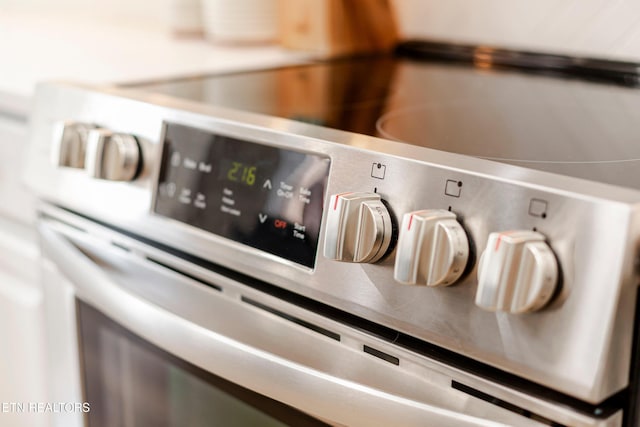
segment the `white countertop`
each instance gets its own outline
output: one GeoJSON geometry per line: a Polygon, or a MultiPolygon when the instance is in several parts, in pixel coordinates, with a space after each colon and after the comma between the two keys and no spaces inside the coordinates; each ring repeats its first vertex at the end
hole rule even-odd
{"type": "Polygon", "coordinates": [[[90,20],[77,16],[10,12],[0,14],[0,56],[3,60],[0,69],[0,109],[13,114],[26,116],[30,99],[38,82],[54,80],[74,81],[93,84],[112,84],[143,81],[173,77],[269,67],[277,65],[304,62],[312,57],[307,54],[285,50],[275,46],[246,46],[218,45],[202,40],[176,39],[166,30],[90,20]]]}

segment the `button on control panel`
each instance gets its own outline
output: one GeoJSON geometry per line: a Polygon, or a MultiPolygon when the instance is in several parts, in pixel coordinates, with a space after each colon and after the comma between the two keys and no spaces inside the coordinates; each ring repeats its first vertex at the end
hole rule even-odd
{"type": "Polygon", "coordinates": [[[463,273],[467,263],[469,252],[469,244],[465,231],[457,220],[455,214],[446,210],[423,210],[405,214],[399,234],[399,239],[395,262],[394,277],[396,281],[406,284],[434,286],[445,286],[453,284],[463,273]]]}

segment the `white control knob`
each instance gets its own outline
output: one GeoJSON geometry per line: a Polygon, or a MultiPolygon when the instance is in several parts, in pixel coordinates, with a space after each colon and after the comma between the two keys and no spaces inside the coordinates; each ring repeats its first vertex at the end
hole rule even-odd
{"type": "Polygon", "coordinates": [[[557,261],[551,249],[545,242],[544,236],[538,232],[523,230],[512,231],[490,234],[486,248],[481,257],[478,269],[478,286],[475,303],[481,308],[491,311],[502,311],[512,313],[523,313],[535,311],[541,308],[549,301],[555,290],[558,278],[558,266],[557,261]]]}
{"type": "Polygon", "coordinates": [[[388,210],[377,193],[353,192],[355,193],[344,193],[331,196],[328,212],[325,238],[324,257],[340,261],[363,263],[372,263],[378,261],[387,251],[391,242],[392,234],[392,221],[388,210]]]}
{"type": "Polygon", "coordinates": [[[51,154],[51,161],[54,166],[59,167],[79,168],[80,169],[84,168],[86,145],[89,131],[96,128],[95,125],[70,121],[65,121],[54,124],[53,144],[51,154]]]}
{"type": "Polygon", "coordinates": [[[463,273],[467,263],[469,252],[469,243],[465,231],[457,220],[455,214],[446,210],[423,210],[405,214],[399,234],[399,239],[395,262],[394,278],[401,283],[434,286],[446,286],[455,282],[463,273]]]}
{"type": "Polygon", "coordinates": [[[132,135],[120,133],[114,133],[105,129],[97,129],[89,132],[87,143],[85,166],[87,173],[94,178],[117,181],[129,181],[135,178],[140,164],[140,149],[137,140],[132,135]]]}

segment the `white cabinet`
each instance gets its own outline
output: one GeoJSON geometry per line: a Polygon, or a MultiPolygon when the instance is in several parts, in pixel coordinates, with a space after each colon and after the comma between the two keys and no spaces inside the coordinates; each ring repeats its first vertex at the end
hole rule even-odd
{"type": "Polygon", "coordinates": [[[0,216],[25,224],[33,224],[35,217],[35,202],[33,196],[29,194],[22,181],[22,169],[27,142],[27,122],[9,116],[5,117],[0,109],[0,216]]]}
{"type": "Polygon", "coordinates": [[[33,402],[48,402],[46,390],[45,344],[43,322],[43,298],[38,276],[38,254],[37,243],[32,225],[35,217],[34,201],[21,184],[22,157],[26,143],[26,122],[0,116],[0,424],[4,427],[48,426],[48,413],[36,413],[20,412],[18,404],[27,405],[33,402]]]}

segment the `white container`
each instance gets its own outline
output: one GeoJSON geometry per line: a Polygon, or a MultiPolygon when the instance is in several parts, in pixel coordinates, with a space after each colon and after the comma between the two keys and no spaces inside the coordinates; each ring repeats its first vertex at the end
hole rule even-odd
{"type": "Polygon", "coordinates": [[[277,30],[278,18],[277,14],[278,0],[202,0],[205,35],[210,41],[228,43],[263,43],[275,41],[277,37],[277,30]]]}
{"type": "Polygon", "coordinates": [[[188,37],[195,36],[200,36],[204,33],[202,17],[202,7],[201,0],[171,0],[169,11],[169,23],[172,33],[179,37],[182,36],[188,37]]]}

